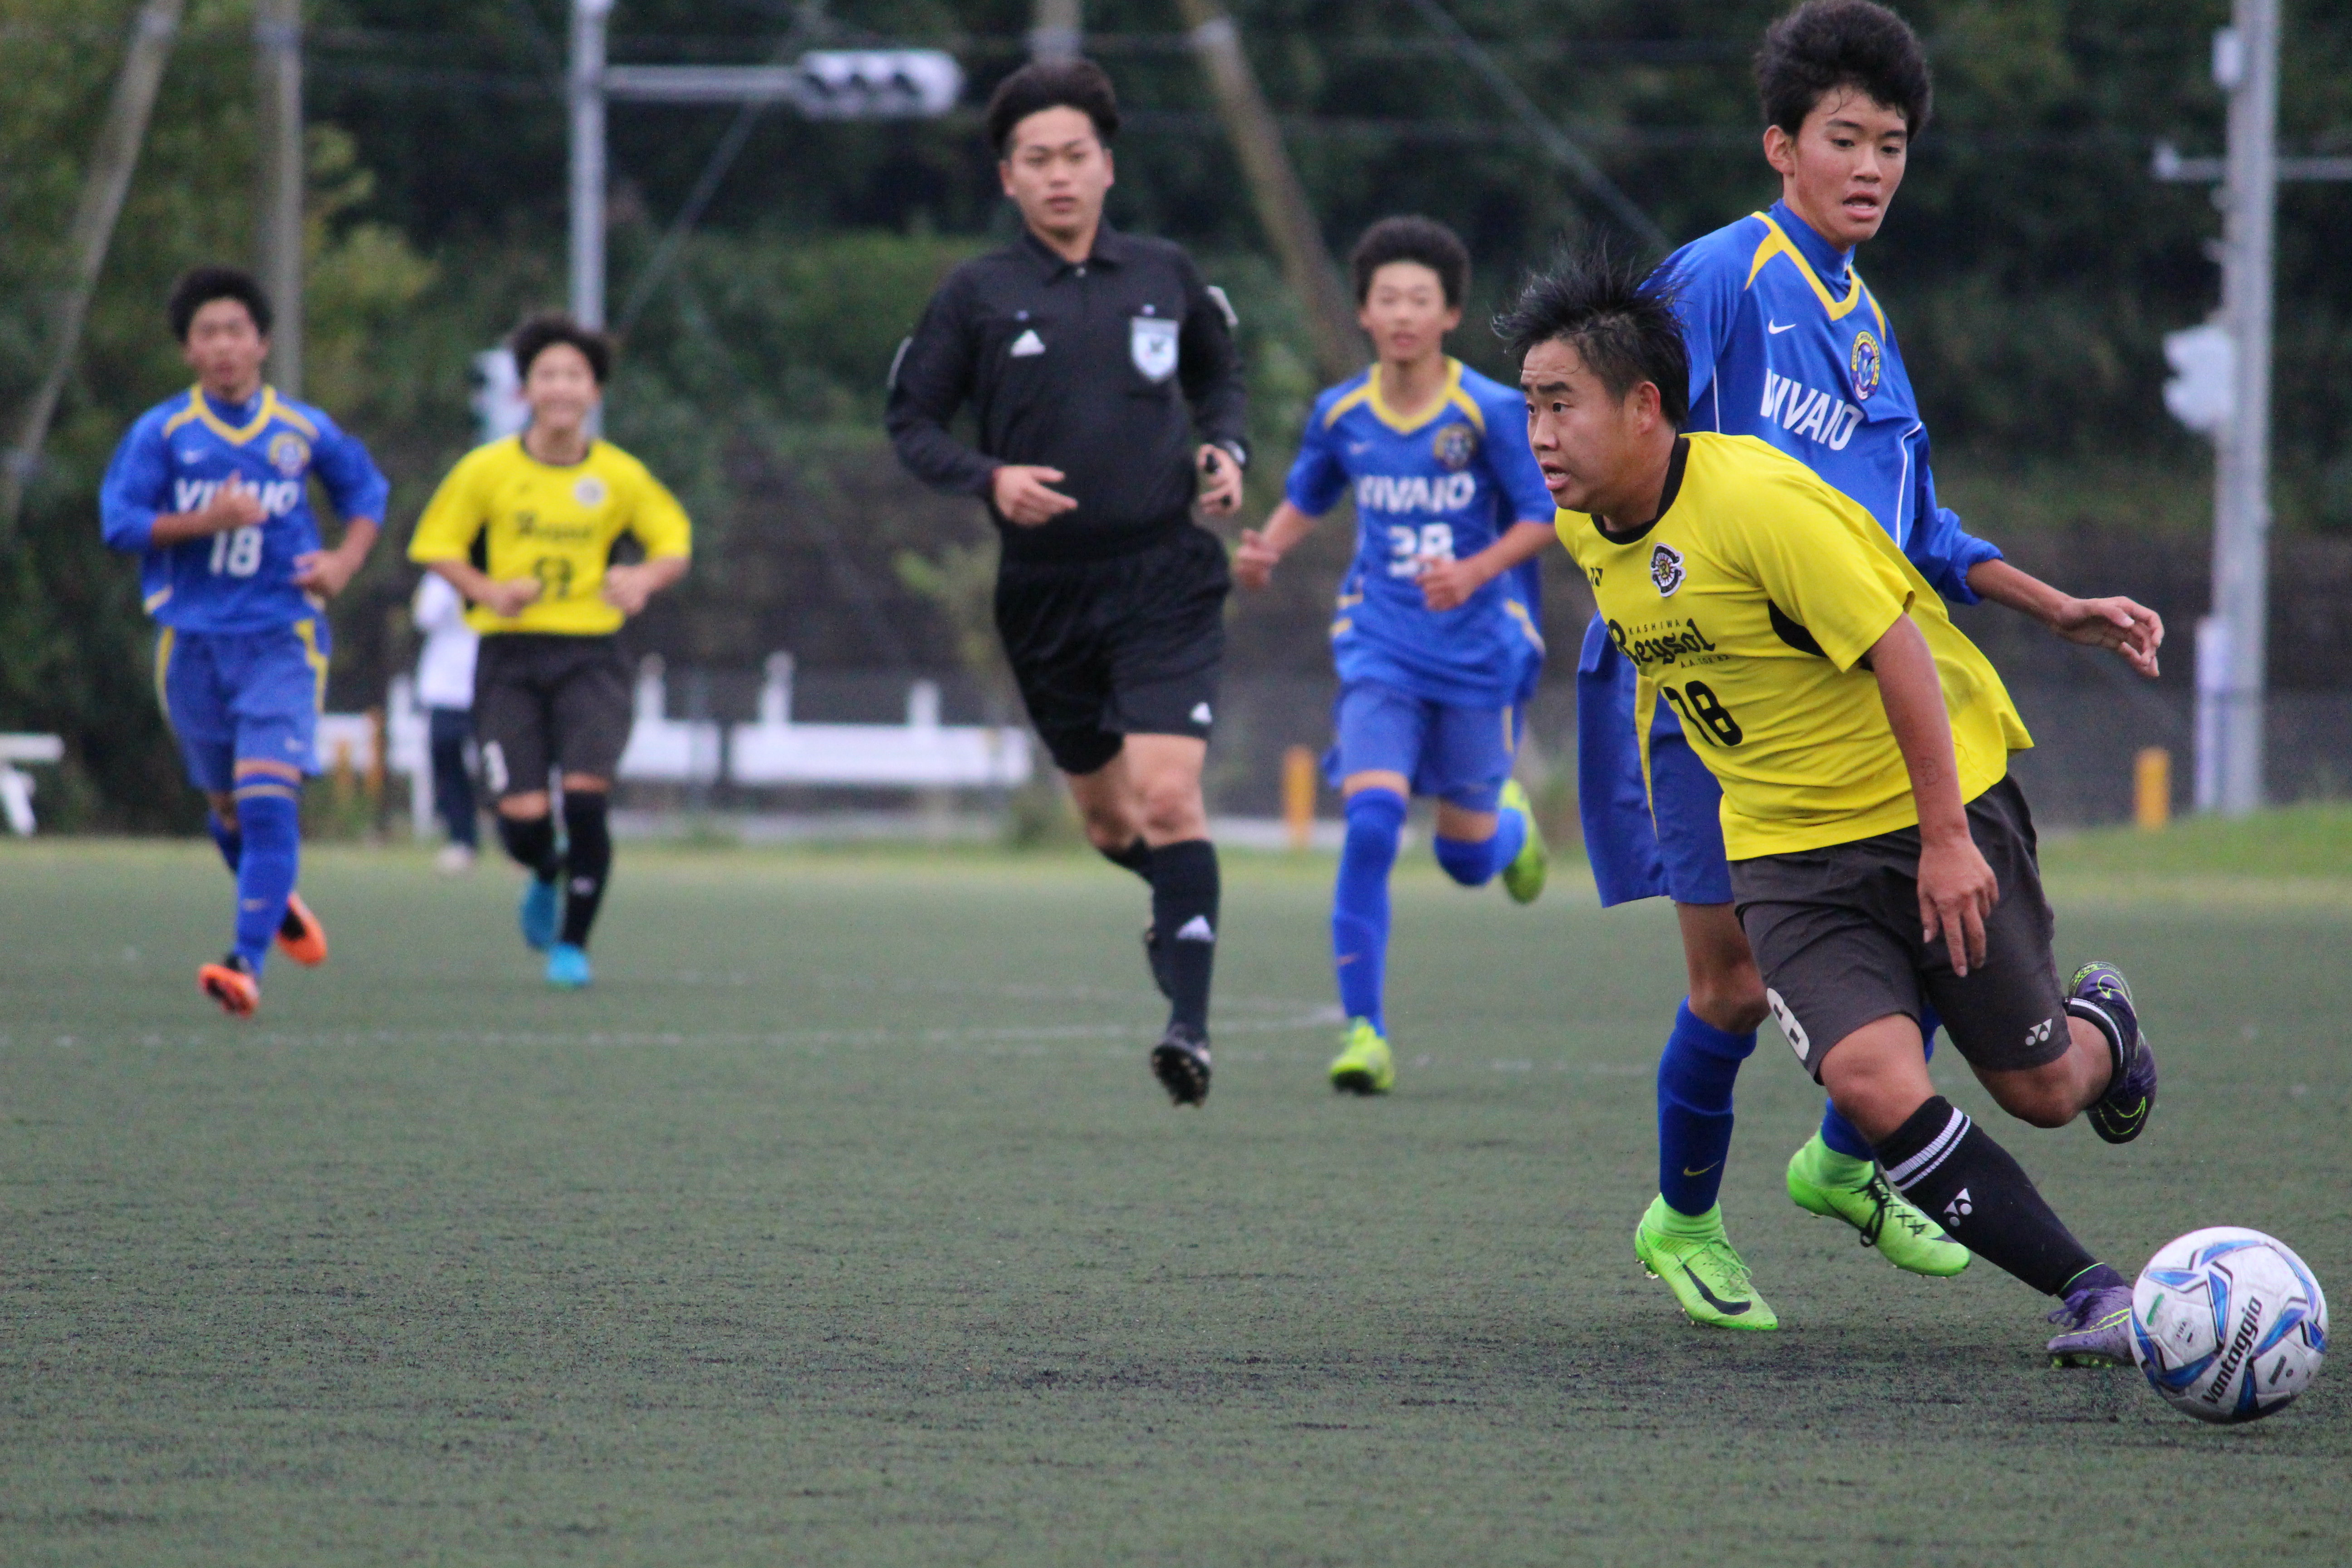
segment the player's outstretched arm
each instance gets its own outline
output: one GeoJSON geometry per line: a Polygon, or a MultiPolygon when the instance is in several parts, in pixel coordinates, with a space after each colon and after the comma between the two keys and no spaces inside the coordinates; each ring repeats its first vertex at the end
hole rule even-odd
{"type": "Polygon", "coordinates": [[[2071,596],[2000,559],[1978,563],[1967,574],[1968,585],[1980,596],[2011,607],[2038,621],[2066,640],[2119,652],[2141,675],[2153,679],[2159,674],[2158,653],[2165,632],[2158,613],[2123,596],[2086,599],[2071,596]]]}
{"type": "Polygon", "coordinates": [[[1871,649],[1869,659],[1892,730],[1906,765],[1918,815],[1922,849],[1916,880],[1925,941],[1945,937],[1956,973],[1964,975],[1986,956],[1985,921],[2000,898],[1999,881],[1972,839],[1960,791],[1950,723],[1933,656],[1923,634],[1906,614],[1899,616],[1871,649]]]}
{"type": "Polygon", "coordinates": [[[293,582],[297,587],[330,599],[341,593],[363,565],[381,532],[379,521],[363,517],[347,518],[342,540],[334,549],[308,552],[295,558],[293,582]]]}
{"type": "Polygon", "coordinates": [[[1438,612],[1450,611],[1466,602],[1484,584],[1538,556],[1558,536],[1550,521],[1521,520],[1486,549],[1465,559],[1452,561],[1427,560],[1418,580],[1428,609],[1438,612]]]}
{"type": "Polygon", "coordinates": [[[1234,581],[1244,589],[1255,591],[1265,588],[1279,560],[1310,533],[1321,520],[1286,500],[1277,504],[1264,531],[1244,530],[1232,562],[1234,581]]]}

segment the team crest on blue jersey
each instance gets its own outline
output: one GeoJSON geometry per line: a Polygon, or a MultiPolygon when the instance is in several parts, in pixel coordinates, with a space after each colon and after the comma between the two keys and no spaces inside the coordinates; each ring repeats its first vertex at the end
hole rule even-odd
{"type": "Polygon", "coordinates": [[[1436,433],[1432,448],[1434,458],[1450,472],[1459,472],[1474,460],[1477,451],[1477,435],[1473,427],[1465,424],[1454,423],[1444,426],[1436,433]]]}
{"type": "Polygon", "coordinates": [[[1853,346],[1850,363],[1853,388],[1857,402],[1866,402],[1880,386],[1883,372],[1883,360],[1880,346],[1872,333],[1865,330],[1857,332],[1853,346]]]}
{"type": "Polygon", "coordinates": [[[1685,574],[1683,556],[1669,545],[1661,542],[1654,545],[1650,563],[1650,574],[1662,597],[1671,597],[1683,584],[1685,574]]]}
{"type": "Polygon", "coordinates": [[[268,460],[280,476],[290,479],[301,476],[310,461],[311,454],[310,445],[301,436],[290,431],[281,431],[271,438],[267,448],[268,460]]]}

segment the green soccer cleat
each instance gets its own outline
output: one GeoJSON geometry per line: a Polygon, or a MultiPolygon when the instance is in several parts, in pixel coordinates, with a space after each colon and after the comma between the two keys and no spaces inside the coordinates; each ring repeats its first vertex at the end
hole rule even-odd
{"type": "Polygon", "coordinates": [[[1549,854],[1525,789],[1515,778],[1505,782],[1498,805],[1503,809],[1519,811],[1528,825],[1525,841],[1517,855],[1499,874],[1509,897],[1522,904],[1532,904],[1541,894],[1548,879],[1549,854]]]}
{"type": "Polygon", "coordinates": [[[1837,1153],[1817,1133],[1790,1160],[1786,1174],[1787,1190],[1794,1204],[1815,1215],[1843,1220],[1859,1232],[1862,1245],[1874,1247],[1889,1263],[1910,1273],[1937,1278],[1955,1277],[1969,1266],[1972,1254],[1890,1186],[1873,1163],[1837,1153]]]}
{"type": "Polygon", "coordinates": [[[1754,1288],[1748,1269],[1725,1236],[1718,1207],[1698,1217],[1684,1216],[1668,1207],[1662,1195],[1654,1200],[1638,1226],[1634,1237],[1634,1254],[1650,1276],[1664,1279],[1693,1324],[1746,1331],[1777,1330],[1777,1315],[1754,1288]]]}
{"type": "Polygon", "coordinates": [[[1335,1090],[1368,1096],[1389,1092],[1396,1082],[1391,1047],[1367,1018],[1353,1019],[1340,1054],[1329,1064],[1328,1077],[1335,1090]]]}

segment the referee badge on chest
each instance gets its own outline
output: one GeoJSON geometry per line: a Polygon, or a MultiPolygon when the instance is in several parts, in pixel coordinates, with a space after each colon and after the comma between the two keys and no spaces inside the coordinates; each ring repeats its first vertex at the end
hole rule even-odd
{"type": "Polygon", "coordinates": [[[1140,315],[1130,320],[1130,357],[1136,368],[1153,384],[1165,381],[1176,370],[1179,357],[1179,323],[1175,321],[1140,315]]]}

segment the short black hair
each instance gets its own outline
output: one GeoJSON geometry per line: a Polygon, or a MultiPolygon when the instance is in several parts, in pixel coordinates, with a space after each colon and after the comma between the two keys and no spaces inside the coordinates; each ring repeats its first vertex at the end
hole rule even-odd
{"type": "Polygon", "coordinates": [[[258,333],[266,337],[272,328],[273,313],[268,297],[252,275],[241,269],[218,265],[202,265],[186,271],[176,280],[168,297],[167,314],[176,340],[184,343],[187,341],[194,316],[203,306],[217,300],[234,300],[244,305],[258,333]]]}
{"type": "Polygon", "coordinates": [[[1621,401],[1645,381],[1658,387],[1662,413],[1677,430],[1688,416],[1688,362],[1680,323],[1675,314],[1673,285],[1662,270],[1648,272],[1602,247],[1576,256],[1563,256],[1549,271],[1531,276],[1513,308],[1496,320],[1495,329],[1515,359],[1522,359],[1536,347],[1555,341],[1570,345],[1612,395],[1621,401]]]}
{"type": "Polygon", "coordinates": [[[612,340],[604,332],[584,327],[567,314],[545,311],[527,318],[511,333],[507,342],[520,378],[527,379],[533,361],[548,348],[564,343],[579,351],[587,360],[595,381],[601,385],[609,378],[613,356],[612,340]]]}
{"type": "Polygon", "coordinates": [[[1350,255],[1350,271],[1358,304],[1366,302],[1374,275],[1384,265],[1408,261],[1427,267],[1439,277],[1447,306],[1460,308],[1466,293],[1471,260],[1463,241],[1446,226],[1418,215],[1384,218],[1368,228],[1350,255]]]}
{"type": "Polygon", "coordinates": [[[1769,26],[1755,59],[1755,71],[1765,121],[1793,136],[1823,97],[1842,88],[1854,89],[1905,117],[1908,133],[1915,136],[1926,129],[1932,112],[1932,82],[1924,49],[1912,27],[1893,11],[1869,0],[1808,0],[1769,26]]]}
{"type": "Polygon", "coordinates": [[[1101,142],[1108,147],[1116,137],[1121,122],[1116,93],[1108,73],[1090,58],[1037,60],[1017,69],[1000,82],[989,100],[985,119],[986,132],[1001,160],[1009,155],[1012,135],[1019,123],[1033,114],[1061,106],[1078,110],[1088,116],[1101,142]]]}

